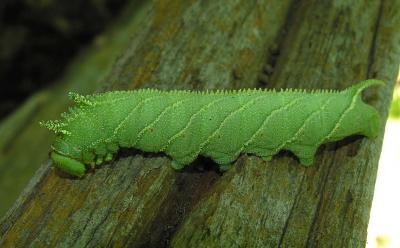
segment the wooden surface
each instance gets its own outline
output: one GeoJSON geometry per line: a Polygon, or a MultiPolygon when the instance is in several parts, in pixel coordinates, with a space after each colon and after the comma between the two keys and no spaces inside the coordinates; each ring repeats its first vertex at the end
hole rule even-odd
{"type": "Polygon", "coordinates": [[[367,227],[383,133],[383,129],[399,64],[400,24],[399,1],[287,1],[168,1],[148,2],[140,8],[145,9],[140,29],[132,35],[132,40],[105,79],[109,83],[101,89],[132,89],[142,87],[154,87],[164,89],[209,89],[265,87],[270,88],[317,88],[342,89],[359,80],[377,78],[385,81],[385,87],[367,90],[365,100],[380,111],[382,119],[382,131],[377,139],[371,140],[361,137],[354,137],[322,146],[317,153],[315,166],[308,168],[301,166],[295,157],[285,152],[279,154],[270,162],[264,162],[258,157],[242,155],[228,172],[220,173],[214,163],[205,158],[200,158],[182,172],[176,172],[170,166],[170,160],[161,154],[147,154],[131,150],[122,150],[115,161],[105,165],[81,179],[72,179],[57,172],[49,161],[43,164],[13,207],[0,223],[0,246],[41,247],[163,247],[167,246],[178,247],[365,247],[367,227]]]}
{"type": "Polygon", "coordinates": [[[70,104],[67,93],[71,91],[83,94],[91,93],[104,84],[103,79],[110,71],[117,55],[121,54],[130,41],[131,34],[138,28],[140,19],[147,9],[137,9],[139,3],[138,0],[131,0],[117,22],[106,32],[97,36],[91,45],[84,49],[82,53],[74,59],[67,69],[63,77],[51,88],[37,93],[32,96],[14,113],[0,123],[0,219],[5,214],[40,166],[48,158],[49,148],[54,139],[54,134],[39,126],[39,121],[59,118],[61,112],[65,111],[70,104]]]}

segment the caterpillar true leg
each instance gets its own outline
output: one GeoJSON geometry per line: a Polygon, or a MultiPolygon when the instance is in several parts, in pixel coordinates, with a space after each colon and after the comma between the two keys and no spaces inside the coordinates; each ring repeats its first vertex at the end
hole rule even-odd
{"type": "Polygon", "coordinates": [[[178,162],[174,160],[171,162],[171,166],[176,170],[180,170],[182,169],[187,165],[178,162]]]}

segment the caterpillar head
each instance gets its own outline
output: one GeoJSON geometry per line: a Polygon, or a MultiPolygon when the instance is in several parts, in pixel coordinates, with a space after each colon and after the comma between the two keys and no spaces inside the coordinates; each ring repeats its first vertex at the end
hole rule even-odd
{"type": "Polygon", "coordinates": [[[53,151],[51,153],[51,157],[55,166],[62,171],[74,176],[81,177],[85,174],[85,166],[79,159],[81,156],[81,152],[71,145],[59,137],[55,141],[52,146],[53,151]]]}

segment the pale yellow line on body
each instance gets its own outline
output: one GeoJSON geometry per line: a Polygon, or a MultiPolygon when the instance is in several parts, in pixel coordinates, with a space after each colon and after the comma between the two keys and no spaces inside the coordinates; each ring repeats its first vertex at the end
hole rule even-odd
{"type": "MultiPolygon", "coordinates": [[[[112,134],[109,138],[105,139],[109,142],[110,141],[117,136],[119,130],[122,126],[132,114],[137,109],[142,105],[148,101],[152,100],[156,98],[157,98],[161,97],[159,95],[157,96],[149,97],[142,100],[132,109],[129,113],[114,130],[112,134]]],[[[91,144],[91,147],[94,147],[99,143],[103,141],[104,140],[100,139],[91,144]]]]}
{"type": "Polygon", "coordinates": [[[280,150],[286,145],[294,141],[300,134],[305,128],[307,123],[311,120],[314,115],[319,113],[323,110],[325,109],[325,108],[330,102],[333,98],[329,98],[318,110],[308,116],[299,129],[292,137],[285,141],[274,150],[274,154],[278,152],[280,150]]]}
{"type": "Polygon", "coordinates": [[[241,106],[237,109],[226,116],[219,126],[204,142],[200,144],[199,149],[195,154],[200,154],[203,148],[203,147],[207,145],[213,137],[215,137],[219,131],[223,128],[224,124],[237,113],[243,110],[249,105],[254,103],[258,100],[267,96],[268,95],[262,95],[250,100],[246,103],[241,106]]]}
{"type": "Polygon", "coordinates": [[[288,104],[278,108],[272,111],[271,112],[265,119],[258,129],[257,130],[248,141],[246,141],[242,147],[236,152],[233,154],[236,156],[238,156],[246,147],[252,143],[261,131],[265,125],[274,114],[275,116],[275,113],[285,110],[296,103],[297,102],[305,98],[304,96],[303,98],[301,98],[295,99],[288,103],[288,104]]]}
{"type": "Polygon", "coordinates": [[[359,94],[364,88],[360,89],[359,89],[352,98],[351,104],[349,104],[349,107],[344,111],[336,124],[332,130],[326,137],[322,139],[322,141],[327,140],[332,137],[332,136],[336,131],[339,127],[344,118],[347,114],[349,112],[354,108],[355,104],[356,101],[359,94]]]}
{"type": "Polygon", "coordinates": [[[136,140],[133,146],[134,147],[141,138],[143,136],[144,132],[148,130],[158,122],[167,111],[176,107],[189,100],[191,100],[191,97],[186,98],[188,99],[180,100],[171,104],[164,109],[153,122],[148,125],[141,130],[138,134],[136,138],[136,140]]]}
{"type": "Polygon", "coordinates": [[[181,136],[185,132],[196,117],[202,112],[206,109],[218,102],[224,99],[222,98],[218,98],[214,100],[200,108],[197,112],[192,115],[189,120],[185,127],[180,131],[174,135],[168,140],[166,145],[161,149],[161,151],[165,151],[171,143],[174,140],[181,136]]]}

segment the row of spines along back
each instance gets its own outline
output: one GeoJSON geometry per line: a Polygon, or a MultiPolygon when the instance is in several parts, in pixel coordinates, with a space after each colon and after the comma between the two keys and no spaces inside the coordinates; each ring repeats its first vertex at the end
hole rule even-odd
{"type": "Polygon", "coordinates": [[[101,93],[97,93],[86,96],[71,92],[69,93],[69,97],[78,105],[73,107],[72,107],[66,112],[61,115],[64,121],[50,121],[42,124],[51,130],[55,131],[56,133],[61,131],[65,124],[78,116],[84,111],[86,107],[94,106],[102,103],[103,102],[107,103],[111,99],[118,99],[118,97],[125,98],[123,97],[129,98],[136,94],[166,94],[185,95],[189,94],[194,95],[217,95],[226,96],[238,94],[252,94],[275,93],[295,93],[299,94],[332,93],[339,93],[342,91],[334,90],[313,90],[309,91],[304,89],[293,89],[290,88],[286,89],[277,90],[273,89],[250,89],[228,90],[207,90],[203,91],[183,90],[170,90],[148,89],[141,89],[126,91],[116,91],[101,93]],[[104,99],[105,95],[108,99],[104,99]]]}
{"type": "Polygon", "coordinates": [[[333,94],[342,93],[344,94],[356,90],[362,90],[371,86],[378,85],[384,85],[383,81],[378,80],[374,79],[367,80],[361,81],[343,90],[329,89],[303,89],[295,88],[273,89],[257,88],[249,89],[251,88],[243,89],[232,89],[200,90],[165,90],[150,88],[146,88],[133,90],[123,91],[114,91],[102,93],[97,93],[90,95],[86,96],[82,96],[74,93],[70,93],[70,95],[78,97],[70,97],[74,100],[79,99],[94,99],[105,94],[116,95],[121,94],[144,93],[174,94],[199,94],[203,95],[210,94],[224,94],[228,95],[233,94],[237,94],[272,93],[294,93],[317,94],[333,94]]]}
{"type": "Polygon", "coordinates": [[[141,89],[126,91],[116,91],[101,93],[97,93],[90,95],[86,96],[71,92],[70,91],[69,96],[77,105],[93,105],[97,103],[100,99],[106,95],[111,98],[120,95],[124,95],[128,96],[134,94],[169,94],[184,95],[188,94],[199,95],[224,95],[247,94],[277,93],[294,93],[317,94],[325,94],[340,93],[344,91],[333,90],[331,89],[315,89],[311,90],[303,89],[294,89],[290,88],[277,90],[275,89],[250,89],[228,90],[206,90],[202,91],[198,90],[163,90],[150,88],[148,89],[141,89]]]}
{"type": "Polygon", "coordinates": [[[305,89],[291,88],[275,90],[277,89],[257,89],[221,90],[163,90],[150,88],[140,89],[128,91],[115,91],[103,93],[98,93],[90,95],[85,96],[74,93],[69,93],[70,98],[76,103],[80,106],[97,104],[98,100],[105,96],[112,98],[119,95],[123,95],[127,96],[134,94],[175,94],[179,95],[182,94],[205,95],[223,95],[246,94],[279,93],[312,94],[344,94],[350,92],[360,92],[364,89],[371,86],[376,85],[383,85],[383,81],[373,79],[365,80],[351,86],[346,89],[340,91],[332,89],[310,89],[312,90],[305,89]]]}
{"type": "Polygon", "coordinates": [[[257,93],[288,93],[292,92],[297,93],[305,93],[309,94],[324,93],[339,93],[344,91],[337,90],[333,89],[302,89],[296,88],[274,89],[252,88],[242,89],[222,89],[208,90],[210,89],[202,90],[179,90],[175,89],[171,90],[165,90],[150,88],[142,88],[144,89],[115,91],[101,93],[97,93],[90,95],[84,96],[73,93],[70,93],[70,95],[77,95],[81,97],[88,98],[94,97],[93,98],[101,96],[105,94],[115,95],[122,94],[150,93],[171,94],[199,94],[203,95],[212,94],[226,94],[257,93]]]}

